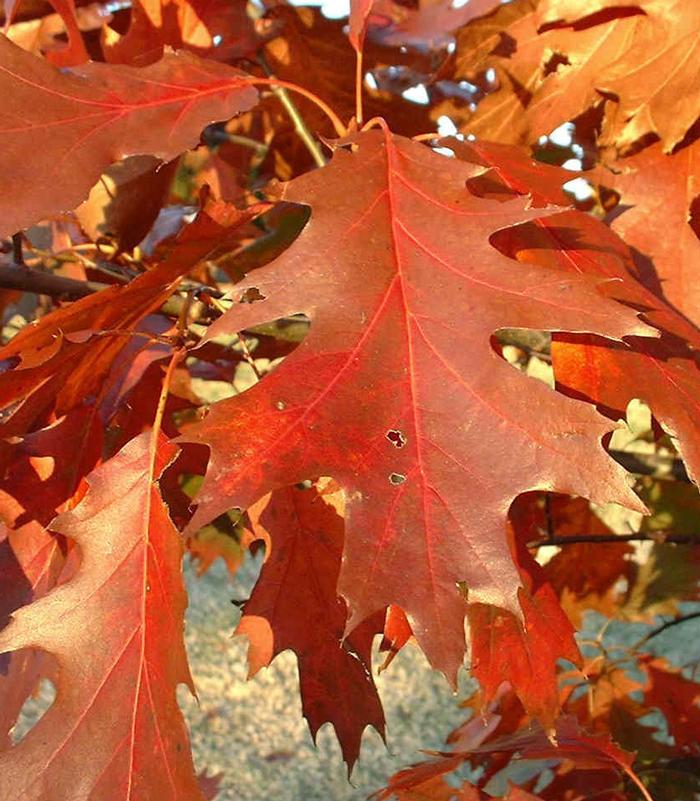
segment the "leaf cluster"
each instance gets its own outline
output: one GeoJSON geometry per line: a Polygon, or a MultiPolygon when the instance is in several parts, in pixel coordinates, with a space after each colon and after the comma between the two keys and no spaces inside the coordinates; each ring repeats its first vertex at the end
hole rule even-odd
{"type": "Polygon", "coordinates": [[[264,565],[235,632],[248,639],[251,677],[287,648],[298,657],[302,709],[313,735],[330,721],[351,772],[367,725],[385,735],[384,711],[374,678],[411,641],[454,687],[465,663],[480,689],[463,704],[470,715],[441,751],[393,776],[376,799],[551,801],[692,801],[700,797],[700,684],[694,680],[700,653],[671,658],[670,639],[698,617],[700,566],[700,300],[699,261],[700,5],[694,0],[415,0],[352,0],[348,21],[327,19],[318,8],[236,0],[135,0],[121,8],[63,0],[6,0],[0,46],[0,312],[0,801],[201,800],[217,796],[217,779],[196,775],[176,691],[180,683],[195,691],[184,648],[183,556],[204,572],[220,557],[233,575],[250,553],[264,552],[264,565]],[[53,706],[19,743],[12,734],[24,704],[45,677],[57,687],[53,706]]]}

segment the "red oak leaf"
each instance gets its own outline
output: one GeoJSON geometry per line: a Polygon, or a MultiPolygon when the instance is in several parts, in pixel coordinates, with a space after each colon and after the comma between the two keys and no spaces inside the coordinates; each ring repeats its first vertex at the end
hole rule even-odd
{"type": "Polygon", "coordinates": [[[663,296],[679,311],[700,327],[700,283],[698,279],[700,259],[700,227],[697,217],[697,207],[700,197],[700,139],[671,155],[663,154],[660,143],[648,147],[637,154],[614,162],[614,172],[601,170],[596,176],[600,182],[620,192],[620,207],[613,212],[612,228],[645,259],[651,259],[663,296]]]}
{"type": "Polygon", "coordinates": [[[198,142],[201,131],[208,123],[224,120],[255,105],[258,94],[244,74],[225,65],[203,60],[186,53],[167,53],[161,61],[140,70],[126,66],[88,63],[63,73],[0,36],[0,95],[5,99],[0,110],[0,134],[3,140],[0,169],[5,184],[0,199],[0,239],[53,213],[72,209],[83,201],[104,170],[125,156],[145,154],[167,161],[198,142]]]}
{"type": "MultiPolygon", "coordinates": [[[[47,55],[49,61],[59,68],[83,63],[90,60],[82,38],[74,0],[50,0],[51,4],[59,15],[68,38],[68,45],[63,44],[58,50],[54,46],[47,55]]],[[[5,0],[5,28],[3,32],[9,34],[8,27],[12,23],[14,16],[20,5],[20,0],[5,0]]]]}
{"type": "Polygon", "coordinates": [[[351,0],[350,6],[349,25],[349,39],[356,51],[362,52],[367,25],[369,15],[371,11],[373,0],[351,0]]]}
{"type": "Polygon", "coordinates": [[[503,194],[504,185],[510,194],[529,195],[531,205],[544,207],[550,205],[569,206],[573,201],[563,191],[562,186],[576,177],[577,173],[556,166],[544,164],[534,160],[525,149],[510,145],[478,140],[473,141],[460,141],[451,137],[440,141],[442,146],[452,149],[457,157],[488,168],[483,174],[470,179],[467,185],[473,194],[484,197],[503,194]]]}
{"type": "Polygon", "coordinates": [[[83,558],[74,578],[14,614],[12,622],[0,635],[0,651],[34,647],[46,650],[58,660],[57,697],[52,707],[20,743],[0,756],[0,798],[48,801],[58,798],[150,798],[201,801],[202,797],[191,761],[187,732],[176,699],[176,686],[183,682],[193,689],[182,638],[186,600],[181,574],[182,545],[153,479],[174,455],[176,449],[164,443],[156,456],[150,433],[131,441],[118,455],[89,475],[90,491],[76,508],[59,516],[51,527],[77,542],[83,558]]]}
{"type": "MultiPolygon", "coordinates": [[[[515,547],[515,560],[520,570],[523,587],[519,592],[524,618],[522,622],[510,612],[485,604],[469,604],[468,618],[470,627],[471,655],[471,673],[482,685],[483,703],[487,704],[497,697],[499,687],[505,682],[509,682],[529,715],[537,719],[548,730],[552,730],[561,706],[557,675],[557,661],[562,658],[580,666],[581,658],[574,637],[574,628],[561,607],[555,591],[546,579],[544,572],[528,551],[524,539],[519,537],[515,547]]],[[[527,508],[522,509],[519,498],[511,509],[511,520],[516,531],[525,522],[520,519],[528,516],[527,508]]]]}
{"type": "Polygon", "coordinates": [[[657,134],[668,153],[683,140],[698,118],[698,32],[700,28],[700,6],[693,0],[641,0],[632,3],[604,2],[562,4],[559,0],[524,0],[504,6],[491,16],[464,27],[458,34],[454,76],[469,78],[491,67],[498,72],[498,87],[480,103],[472,117],[468,115],[466,129],[478,135],[505,141],[533,141],[602,102],[604,96],[616,99],[606,105],[606,140],[626,150],[650,134],[657,134]]]}
{"type": "Polygon", "coordinates": [[[254,217],[260,207],[239,211],[222,203],[207,203],[193,223],[182,230],[170,251],[160,263],[125,286],[114,285],[57,310],[24,329],[0,350],[0,359],[7,368],[0,375],[0,405],[13,413],[5,418],[2,426],[3,436],[25,434],[31,423],[53,405],[54,414],[60,416],[86,403],[106,415],[106,407],[113,412],[118,398],[135,383],[136,365],[143,371],[153,359],[162,356],[162,348],[142,359],[143,352],[154,347],[149,338],[129,337],[123,333],[139,328],[146,317],[170,297],[180,279],[202,259],[237,241],[240,227],[254,217]]]}
{"type": "Polygon", "coordinates": [[[505,752],[515,754],[517,759],[546,759],[569,760],[579,770],[597,770],[609,768],[616,768],[632,776],[633,755],[619,748],[606,735],[591,735],[582,730],[574,716],[566,716],[559,718],[550,738],[540,726],[533,725],[514,733],[495,738],[470,751],[470,753],[483,753],[505,752]]]}
{"type": "MultiPolygon", "coordinates": [[[[66,543],[60,536],[49,534],[37,523],[29,523],[16,532],[0,526],[0,585],[3,589],[0,604],[0,630],[6,626],[17,609],[44,595],[53,588],[61,575],[69,575],[72,566],[66,566],[66,543]]],[[[52,666],[45,653],[35,649],[25,649],[19,652],[0,655],[0,751],[6,750],[11,744],[9,733],[14,725],[26,699],[35,690],[42,675],[52,674],[52,666]]]]}
{"type": "Polygon", "coordinates": [[[415,7],[389,0],[377,0],[372,4],[368,30],[370,38],[383,44],[396,46],[407,45],[419,48],[436,48],[447,45],[453,39],[449,34],[472,20],[490,13],[500,4],[500,0],[475,0],[456,6],[451,0],[425,1],[419,2],[415,7]]]}
{"type": "Polygon", "coordinates": [[[525,262],[546,263],[574,274],[604,277],[608,279],[600,288],[607,295],[644,311],[642,317],[657,326],[664,334],[657,340],[634,337],[627,339],[624,345],[585,335],[555,334],[552,349],[552,362],[558,387],[576,397],[589,399],[607,409],[614,420],[622,416],[630,400],[640,398],[650,405],[655,416],[667,431],[676,437],[690,476],[696,479],[700,474],[700,441],[697,430],[697,421],[700,410],[700,367],[696,356],[700,345],[700,331],[685,317],[643,285],[640,280],[629,280],[640,275],[625,243],[591,217],[582,218],[569,212],[495,234],[492,241],[505,252],[525,262]]]}
{"type": "MultiPolygon", "coordinates": [[[[613,541],[607,542],[569,542],[545,563],[543,572],[548,582],[556,593],[563,608],[574,625],[579,628],[583,613],[591,608],[611,616],[621,597],[615,586],[621,577],[632,581],[635,566],[627,559],[635,551],[629,543],[613,541]]],[[[516,536],[519,544],[537,543],[547,546],[547,536],[562,538],[591,535],[606,535],[614,539],[614,533],[595,515],[586,499],[550,494],[529,493],[520,497],[512,507],[511,516],[517,509],[518,517],[514,518],[516,536]]]]}
{"type": "Polygon", "coordinates": [[[270,547],[264,566],[235,633],[248,636],[250,676],[266,665],[278,654],[287,649],[294,650],[298,659],[302,708],[314,738],[322,724],[329,721],[334,725],[349,771],[357,760],[363,731],[368,724],[384,735],[384,714],[371,674],[371,651],[373,635],[382,627],[369,620],[343,640],[347,612],[345,602],[337,597],[336,586],[342,556],[343,518],[313,488],[306,490],[292,487],[276,491],[267,503],[258,504],[248,512],[255,527],[264,527],[270,547]]]}
{"type": "Polygon", "coordinates": [[[212,455],[191,529],[233,506],[246,507],[272,488],[318,475],[334,476],[345,491],[347,536],[338,588],[352,611],[348,628],[393,603],[405,610],[416,638],[432,663],[453,679],[463,657],[465,604],[457,583],[466,582],[470,601],[495,604],[520,615],[517,572],[507,549],[505,519],[510,502],[518,493],[541,487],[642,508],[624,482],[623,471],[605,455],[599,443],[607,427],[591,409],[561,397],[512,369],[490,346],[490,335],[501,326],[591,330],[617,337],[643,331],[633,313],[603,299],[592,280],[543,267],[519,265],[495,251],[488,238],[494,230],[538,215],[519,198],[507,203],[471,196],[464,183],[482,169],[438,155],[424,146],[377,130],[355,136],[353,152],[337,148],[331,164],[284,185],[283,199],[312,206],[311,220],[286,253],[236,287],[234,307],[210,328],[209,337],[301,311],[311,319],[310,334],[281,367],[243,395],[215,404],[205,419],[187,430],[185,440],[209,445],[212,455]]]}

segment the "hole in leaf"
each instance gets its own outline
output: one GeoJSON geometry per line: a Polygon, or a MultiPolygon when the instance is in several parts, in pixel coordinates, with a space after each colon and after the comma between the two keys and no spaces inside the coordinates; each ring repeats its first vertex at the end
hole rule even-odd
{"type": "Polygon", "coordinates": [[[495,352],[500,356],[511,366],[531,378],[541,381],[551,388],[554,388],[554,378],[551,363],[551,336],[550,332],[527,329],[499,329],[491,338],[491,345],[495,352]]]}
{"type": "Polygon", "coordinates": [[[406,481],[406,476],[403,474],[392,472],[389,476],[389,480],[392,485],[400,485],[406,481]]]}
{"type": "MultiPolygon", "coordinates": [[[[18,713],[17,721],[10,734],[13,745],[19,744],[39,722],[52,706],[56,697],[56,688],[54,682],[46,677],[42,677],[39,682],[34,692],[27,697],[18,713]]],[[[35,660],[52,659],[48,654],[27,649],[13,654],[13,659],[21,660],[27,663],[18,668],[24,673],[25,669],[31,673],[35,668],[35,660]]]]}
{"type": "Polygon", "coordinates": [[[547,76],[552,74],[557,71],[560,66],[565,66],[570,65],[570,61],[565,55],[558,53],[553,53],[551,57],[544,66],[544,75],[547,76]]]}
{"type": "Polygon", "coordinates": [[[280,365],[283,361],[304,339],[310,328],[310,320],[302,313],[260,324],[238,333],[221,334],[210,340],[197,351],[197,355],[187,358],[186,366],[191,378],[191,387],[204,404],[214,403],[225,398],[240,394],[255,385],[280,365]]]}
{"type": "Polygon", "coordinates": [[[698,238],[700,238],[700,197],[696,197],[691,203],[689,217],[689,223],[693,231],[698,238]]]}
{"type": "Polygon", "coordinates": [[[392,429],[386,432],[386,438],[394,447],[401,448],[405,446],[407,440],[403,433],[397,429],[392,429]]]}
{"type": "Polygon", "coordinates": [[[264,300],[265,296],[261,293],[257,287],[250,287],[244,291],[240,299],[240,303],[248,303],[250,304],[255,302],[264,300]]]}

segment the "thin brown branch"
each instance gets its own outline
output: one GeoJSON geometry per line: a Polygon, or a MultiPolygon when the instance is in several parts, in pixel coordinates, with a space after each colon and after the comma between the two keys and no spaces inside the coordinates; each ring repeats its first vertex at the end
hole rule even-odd
{"type": "Polygon", "coordinates": [[[635,643],[632,650],[637,651],[645,645],[652,639],[672,628],[676,626],[692,620],[700,618],[700,610],[689,614],[677,617],[671,620],[667,621],[651,631],[635,643]]]}
{"type": "Polygon", "coordinates": [[[586,543],[607,544],[605,543],[638,542],[650,541],[665,544],[688,545],[700,545],[700,534],[685,535],[664,531],[651,532],[653,533],[637,532],[626,534],[579,534],[568,536],[554,536],[526,543],[529,549],[536,549],[550,545],[563,546],[586,543]]]}
{"type": "Polygon", "coordinates": [[[67,299],[77,299],[101,290],[107,288],[108,284],[74,279],[26,267],[19,267],[0,263],[0,288],[11,289],[56,297],[63,297],[67,299]]]}
{"type": "MultiPolygon", "coordinates": [[[[78,280],[30,268],[12,266],[0,263],[0,289],[11,289],[43,295],[59,299],[76,300],[101,291],[114,285],[99,282],[78,280]]],[[[162,313],[177,318],[179,317],[187,298],[178,295],[174,295],[164,303],[161,309],[162,313]]],[[[193,316],[200,317],[205,308],[203,304],[195,303],[192,310],[193,316]]]]}

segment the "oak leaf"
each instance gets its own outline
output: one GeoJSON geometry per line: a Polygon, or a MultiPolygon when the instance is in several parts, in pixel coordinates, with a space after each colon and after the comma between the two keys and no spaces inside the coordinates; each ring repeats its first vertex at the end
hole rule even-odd
{"type": "Polygon", "coordinates": [[[471,196],[464,183],[481,169],[431,152],[427,147],[383,132],[372,131],[353,137],[353,153],[338,147],[331,165],[290,182],[282,190],[283,199],[312,206],[312,219],[284,255],[236,287],[234,307],[210,328],[209,338],[290,314],[305,313],[312,321],[309,335],[282,366],[242,396],[216,403],[202,422],[188,428],[182,439],[208,445],[213,453],[192,524],[193,529],[233,506],[245,508],[274,487],[320,475],[332,475],[342,486],[347,500],[345,552],[338,587],[351,608],[348,631],[375,612],[395,603],[406,612],[415,636],[433,664],[453,679],[463,657],[465,604],[456,584],[465,581],[471,602],[491,603],[521,615],[517,594],[519,579],[505,543],[505,514],[514,496],[542,486],[642,509],[599,443],[607,428],[592,410],[563,398],[512,369],[490,348],[489,337],[499,327],[596,329],[614,337],[646,332],[632,313],[603,299],[593,282],[541,267],[520,266],[499,254],[488,241],[493,230],[542,214],[517,200],[507,203],[471,196]]]}
{"type": "MultiPolygon", "coordinates": [[[[50,0],[51,4],[61,19],[69,42],[58,49],[53,49],[46,54],[49,61],[59,68],[83,63],[90,59],[82,37],[74,0],[50,0]]],[[[6,26],[12,22],[20,5],[20,0],[5,0],[5,10],[6,26]]]]}
{"type": "Polygon", "coordinates": [[[351,770],[359,754],[362,733],[369,724],[384,736],[384,717],[380,700],[371,675],[371,652],[373,635],[382,628],[368,621],[347,637],[343,638],[347,612],[345,602],[337,597],[336,586],[341,563],[343,540],[343,519],[314,488],[306,489],[292,487],[279,490],[248,511],[255,528],[264,527],[269,547],[260,577],[245,607],[235,634],[245,634],[250,642],[248,657],[251,677],[285,649],[293,649],[298,659],[302,709],[314,738],[323,723],[330,721],[335,728],[347,766],[351,770]]]}
{"type": "Polygon", "coordinates": [[[83,230],[95,241],[102,239],[113,239],[119,250],[130,250],[141,242],[154,223],[166,198],[177,167],[176,160],[164,166],[150,156],[135,156],[110,166],[91,189],[87,199],[74,211],[83,230]]]}
{"type": "Polygon", "coordinates": [[[369,38],[389,45],[408,46],[423,49],[444,47],[452,41],[451,33],[474,19],[487,15],[499,6],[501,0],[471,0],[467,3],[457,6],[450,0],[422,0],[414,7],[391,0],[375,0],[372,5],[368,29],[369,38]]]}
{"type": "MultiPolygon", "coordinates": [[[[356,103],[354,88],[355,74],[355,55],[344,29],[343,21],[325,18],[320,9],[282,5],[271,9],[269,17],[279,28],[279,34],[266,44],[264,52],[271,71],[280,79],[293,82],[312,92],[331,107],[343,121],[355,115],[356,103]]],[[[286,112],[275,96],[261,101],[254,111],[232,120],[227,127],[229,132],[243,134],[267,145],[268,152],[262,168],[265,174],[275,175],[284,181],[315,166],[286,112]]],[[[409,137],[431,129],[431,120],[427,108],[408,102],[394,93],[364,87],[364,109],[366,117],[382,116],[392,120],[392,129],[409,137]]],[[[315,104],[300,96],[295,96],[294,100],[308,127],[314,133],[326,136],[336,135],[328,119],[315,104]]],[[[404,58],[397,49],[374,45],[368,39],[364,49],[364,64],[367,71],[379,65],[400,63],[404,58]]],[[[410,64],[420,60],[420,71],[427,68],[420,56],[410,55],[410,64]]]]}
{"type": "Polygon", "coordinates": [[[615,419],[620,419],[631,399],[640,398],[650,405],[655,416],[669,433],[676,437],[690,476],[696,480],[700,472],[700,440],[697,434],[698,398],[700,394],[700,373],[696,353],[700,344],[700,331],[685,317],[644,285],[645,279],[624,242],[590,216],[574,218],[566,212],[537,222],[497,232],[493,238],[494,244],[505,253],[526,262],[547,263],[574,274],[606,276],[609,280],[600,288],[603,293],[633,307],[644,309],[643,317],[662,331],[662,336],[653,342],[648,338],[631,337],[622,345],[586,335],[554,334],[552,349],[552,362],[558,388],[578,398],[593,401],[615,419]]]}
{"type": "Polygon", "coordinates": [[[162,60],[141,70],[125,66],[88,63],[61,73],[41,59],[22,50],[4,37],[0,37],[0,95],[9,99],[0,110],[0,134],[3,138],[0,172],[5,176],[4,190],[0,199],[0,237],[5,237],[53,213],[72,209],[83,201],[104,170],[116,161],[131,155],[151,155],[166,162],[198,142],[202,128],[209,123],[228,118],[255,105],[257,93],[244,74],[232,68],[183,53],[167,53],[162,60]],[[51,193],[43,188],[49,183],[51,193]]]}
{"type": "Polygon", "coordinates": [[[660,291],[668,302],[700,328],[700,291],[698,277],[700,258],[700,222],[697,218],[700,199],[700,140],[669,155],[664,154],[660,143],[650,146],[633,156],[616,160],[611,166],[611,172],[601,170],[596,176],[600,182],[620,193],[620,206],[613,211],[611,226],[638,255],[638,261],[651,260],[660,291]]]}
{"type": "Polygon", "coordinates": [[[0,757],[0,797],[44,801],[57,798],[105,798],[118,797],[200,800],[201,794],[189,754],[188,736],[174,693],[179,682],[193,689],[182,638],[186,600],[181,574],[182,545],[153,480],[176,451],[163,441],[156,455],[150,432],[132,441],[118,455],[89,475],[89,493],[75,509],[58,517],[51,527],[74,540],[81,549],[82,563],[73,579],[15,613],[12,622],[0,635],[0,651],[39,646],[58,659],[57,697],[52,707],[20,743],[0,757]]]}
{"type": "Polygon", "coordinates": [[[433,113],[447,114],[456,121],[461,129],[481,138],[503,143],[518,143],[528,139],[528,126],[524,111],[531,99],[539,82],[539,68],[546,44],[538,34],[537,0],[521,0],[513,3],[504,4],[489,16],[473,21],[458,31],[456,35],[455,63],[453,75],[455,80],[466,80],[476,83],[490,68],[495,70],[498,87],[497,91],[490,91],[478,104],[475,111],[449,100],[433,113]]]}
{"type": "MultiPolygon", "coordinates": [[[[45,54],[55,66],[61,66],[56,63],[56,51],[61,51],[61,57],[65,55],[65,41],[61,41],[65,36],[67,28],[66,22],[59,13],[50,13],[43,16],[35,17],[14,23],[5,28],[4,33],[12,41],[24,49],[37,55],[45,54]]],[[[96,2],[74,9],[79,31],[90,31],[99,30],[109,17],[105,17],[104,9],[102,5],[96,2]]],[[[73,63],[81,63],[88,60],[87,54],[81,52],[73,63]]]]}
{"type": "Polygon", "coordinates": [[[657,134],[662,141],[664,152],[670,152],[686,135],[698,118],[700,105],[699,37],[700,31],[700,6],[693,0],[639,0],[635,2],[599,2],[579,4],[577,10],[559,0],[543,0],[540,6],[543,24],[560,22],[563,15],[569,23],[585,28],[586,19],[600,10],[609,10],[601,27],[610,29],[614,15],[620,21],[633,18],[625,16],[626,12],[640,12],[633,17],[634,26],[615,60],[606,59],[590,77],[597,90],[615,95],[620,103],[616,114],[616,130],[609,135],[620,149],[624,150],[650,133],[657,134]]]}
{"type": "Polygon", "coordinates": [[[354,49],[360,53],[363,49],[369,15],[371,11],[373,0],[351,0],[350,6],[349,23],[349,39],[354,49]]]}
{"type": "Polygon", "coordinates": [[[521,576],[520,602],[523,612],[522,621],[508,611],[484,604],[469,604],[471,674],[481,685],[483,704],[488,704],[496,698],[503,682],[509,682],[529,715],[551,731],[561,708],[557,671],[557,660],[564,659],[580,667],[581,657],[574,638],[574,628],[559,604],[557,596],[544,571],[529,552],[519,530],[529,526],[530,511],[526,495],[517,499],[510,511],[510,519],[514,532],[514,558],[521,576]]]}
{"type": "MultiPolygon", "coordinates": [[[[634,564],[628,558],[635,552],[629,542],[607,542],[574,542],[564,545],[543,567],[547,580],[559,598],[560,604],[576,627],[580,627],[585,610],[594,610],[606,615],[612,615],[622,599],[621,594],[616,588],[621,578],[632,581],[634,564]]],[[[545,534],[560,538],[590,535],[605,535],[613,537],[613,533],[593,511],[585,499],[552,494],[546,496],[533,493],[521,497],[516,501],[519,517],[516,533],[519,543],[539,542],[543,546],[547,545],[545,534]]]]}
{"type": "Polygon", "coordinates": [[[412,636],[410,625],[403,611],[397,606],[392,605],[388,607],[380,650],[386,654],[384,661],[379,668],[380,672],[387,669],[397,654],[410,639],[412,636]]]}
{"type": "Polygon", "coordinates": [[[548,737],[543,728],[535,724],[514,733],[495,738],[472,750],[471,753],[491,753],[498,752],[511,753],[518,759],[551,759],[571,761],[578,770],[618,769],[633,777],[632,768],[634,756],[615,745],[607,735],[590,734],[583,730],[574,716],[567,715],[558,719],[552,737],[548,737]]]}
{"type": "MultiPolygon", "coordinates": [[[[66,566],[66,543],[61,536],[51,534],[38,524],[29,522],[18,531],[9,530],[5,525],[0,526],[0,584],[3,590],[0,605],[0,631],[10,622],[12,613],[21,607],[44,595],[51,590],[62,575],[70,575],[71,566],[66,566]]],[[[36,649],[24,649],[20,652],[0,654],[0,753],[11,746],[10,732],[15,723],[25,701],[35,690],[41,677],[52,674],[52,665],[48,654],[36,649]]]]}
{"type": "MultiPolygon", "coordinates": [[[[22,331],[0,350],[0,358],[5,369],[0,375],[0,406],[9,410],[2,427],[4,436],[22,435],[50,408],[59,417],[93,399],[91,405],[99,410],[102,402],[114,405],[119,396],[121,382],[140,361],[138,353],[148,349],[152,356],[154,345],[151,335],[144,338],[123,336],[129,331],[140,330],[145,319],[170,297],[182,277],[200,261],[237,241],[242,226],[253,218],[261,207],[240,211],[221,203],[207,202],[193,223],[183,229],[160,263],[125,286],[115,285],[56,310],[22,331]]],[[[141,366],[147,368],[148,356],[141,366]]],[[[162,348],[156,355],[162,356],[162,348]]]]}
{"type": "Polygon", "coordinates": [[[532,141],[602,103],[603,95],[616,99],[607,106],[607,140],[624,151],[650,134],[658,134],[667,153],[682,141],[698,118],[698,91],[697,70],[696,48],[700,26],[700,11],[694,0],[674,0],[670,3],[651,0],[634,3],[576,4],[577,13],[557,14],[558,0],[522,0],[505,6],[489,17],[466,26],[457,34],[455,78],[469,78],[490,68],[496,69],[498,85],[481,101],[472,117],[459,113],[466,131],[507,142],[532,141]]]}

